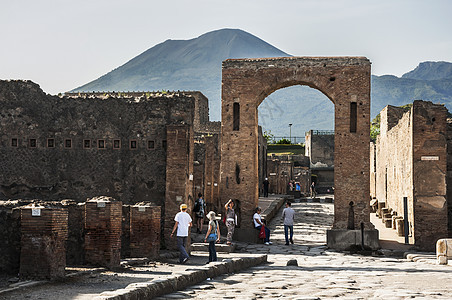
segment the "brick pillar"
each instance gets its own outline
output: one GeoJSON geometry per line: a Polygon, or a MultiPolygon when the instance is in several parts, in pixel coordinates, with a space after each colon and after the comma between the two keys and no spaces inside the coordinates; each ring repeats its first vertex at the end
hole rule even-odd
{"type": "Polygon", "coordinates": [[[122,205],[121,201],[117,201],[109,197],[95,197],[86,202],[85,207],[85,258],[87,263],[112,268],[120,265],[121,235],[122,205]]]}
{"type": "Polygon", "coordinates": [[[146,205],[135,205],[130,207],[130,253],[131,257],[142,257],[155,258],[159,256],[160,242],[160,229],[161,207],[146,205]]]}
{"type": "Polygon", "coordinates": [[[65,245],[68,232],[68,214],[66,209],[58,208],[34,207],[23,207],[21,210],[21,244],[20,267],[20,278],[51,279],[64,277],[65,273],[66,259],[66,250],[65,245]]]}
{"type": "Polygon", "coordinates": [[[175,214],[180,211],[179,207],[181,203],[186,203],[188,207],[188,213],[192,215],[192,210],[194,203],[192,191],[193,191],[193,170],[194,150],[193,127],[190,125],[167,125],[167,157],[166,180],[166,189],[164,215],[164,235],[167,249],[176,249],[176,240],[170,238],[171,231],[175,223],[174,220],[175,214]]]}

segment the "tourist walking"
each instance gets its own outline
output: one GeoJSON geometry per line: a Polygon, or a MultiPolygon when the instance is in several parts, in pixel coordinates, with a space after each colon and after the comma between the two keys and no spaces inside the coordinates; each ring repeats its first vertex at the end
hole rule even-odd
{"type": "Polygon", "coordinates": [[[311,198],[315,198],[316,194],[315,186],[315,182],[313,181],[311,184],[311,198]]]}
{"type": "Polygon", "coordinates": [[[197,228],[197,233],[202,233],[204,219],[204,215],[206,207],[206,204],[203,198],[201,193],[198,193],[198,198],[195,202],[194,208],[193,211],[195,213],[195,217],[197,228]]]}
{"type": "Polygon", "coordinates": [[[190,215],[186,212],[187,208],[187,204],[180,204],[180,212],[177,213],[174,219],[175,220],[175,224],[173,228],[171,233],[171,237],[173,237],[176,230],[178,231],[176,235],[177,239],[177,246],[179,250],[180,254],[180,258],[179,259],[180,263],[186,263],[189,258],[189,256],[185,249],[188,237],[189,229],[192,225],[192,219],[190,215]]]}
{"type": "Polygon", "coordinates": [[[204,242],[209,242],[209,262],[216,261],[217,261],[217,255],[216,250],[215,243],[220,241],[220,232],[219,228],[218,223],[216,220],[216,215],[214,211],[210,211],[207,215],[207,217],[209,220],[209,225],[205,238],[204,242]]]}
{"type": "Polygon", "coordinates": [[[232,240],[234,232],[236,221],[236,215],[234,209],[234,203],[232,199],[229,199],[227,203],[225,204],[226,216],[225,222],[227,229],[227,244],[230,245],[232,244],[232,240]]]}
{"type": "Polygon", "coordinates": [[[291,202],[287,201],[285,205],[282,215],[284,225],[285,241],[285,245],[289,245],[289,242],[293,244],[293,228],[295,212],[291,207],[291,202]],[[289,230],[290,232],[290,238],[289,235],[289,230]]]}
{"type": "Polygon", "coordinates": [[[264,244],[266,245],[270,245],[273,243],[271,242],[270,241],[270,229],[263,223],[261,215],[261,209],[262,208],[258,207],[255,209],[255,213],[253,216],[254,225],[256,229],[260,231],[262,227],[264,227],[265,233],[264,244]]]}

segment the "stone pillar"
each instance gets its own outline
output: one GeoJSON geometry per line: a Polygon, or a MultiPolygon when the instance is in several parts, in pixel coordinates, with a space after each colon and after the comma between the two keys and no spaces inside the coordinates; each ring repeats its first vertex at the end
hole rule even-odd
{"type": "Polygon", "coordinates": [[[20,267],[20,278],[51,279],[65,277],[66,257],[66,242],[68,230],[68,214],[66,209],[58,208],[49,208],[41,206],[34,207],[30,206],[21,208],[21,244],[20,267]]]}
{"type": "Polygon", "coordinates": [[[160,246],[160,229],[161,207],[151,206],[149,205],[139,204],[130,207],[130,257],[141,257],[154,258],[158,257],[160,246]]]}
{"type": "Polygon", "coordinates": [[[193,127],[190,125],[167,125],[167,158],[166,181],[166,189],[164,213],[164,240],[168,249],[176,249],[176,240],[170,237],[171,231],[175,223],[174,218],[179,211],[180,204],[185,203],[188,207],[187,211],[193,218],[192,211],[194,205],[193,190],[193,171],[194,149],[193,127]]]}
{"type": "Polygon", "coordinates": [[[122,211],[122,202],[109,197],[95,197],[86,202],[85,207],[85,255],[86,263],[111,268],[116,267],[120,265],[121,237],[122,211]]]}

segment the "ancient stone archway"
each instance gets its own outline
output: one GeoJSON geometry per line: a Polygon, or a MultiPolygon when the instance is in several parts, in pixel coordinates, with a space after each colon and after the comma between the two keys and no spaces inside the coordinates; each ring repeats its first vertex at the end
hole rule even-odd
{"type": "Polygon", "coordinates": [[[222,75],[222,141],[221,176],[221,197],[222,201],[232,198],[240,199],[242,206],[242,237],[251,233],[246,229],[252,229],[252,219],[253,209],[258,205],[258,106],[270,94],[279,89],[295,85],[305,85],[323,92],[335,105],[335,199],[333,228],[328,233],[328,245],[333,248],[346,248],[354,244],[361,244],[361,236],[364,236],[364,244],[373,248],[378,248],[378,233],[370,222],[369,191],[370,80],[371,72],[370,61],[364,57],[289,57],[283,58],[248,59],[231,59],[223,62],[222,75]],[[354,230],[350,229],[349,220],[351,201],[354,209],[354,230]]]}

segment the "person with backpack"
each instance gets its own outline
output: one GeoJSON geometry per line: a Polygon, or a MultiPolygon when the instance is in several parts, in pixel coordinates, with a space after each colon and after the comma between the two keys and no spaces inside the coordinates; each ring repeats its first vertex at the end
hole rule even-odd
{"type": "Polygon", "coordinates": [[[193,211],[195,214],[196,223],[197,227],[197,233],[202,233],[204,216],[206,205],[201,193],[198,193],[198,198],[195,202],[195,205],[193,211]]]}
{"type": "Polygon", "coordinates": [[[217,255],[216,250],[215,243],[220,241],[220,232],[218,223],[216,220],[216,215],[214,211],[210,211],[207,215],[207,217],[210,221],[209,222],[209,227],[206,234],[204,242],[209,242],[209,261],[207,262],[217,261],[217,255]]]}

